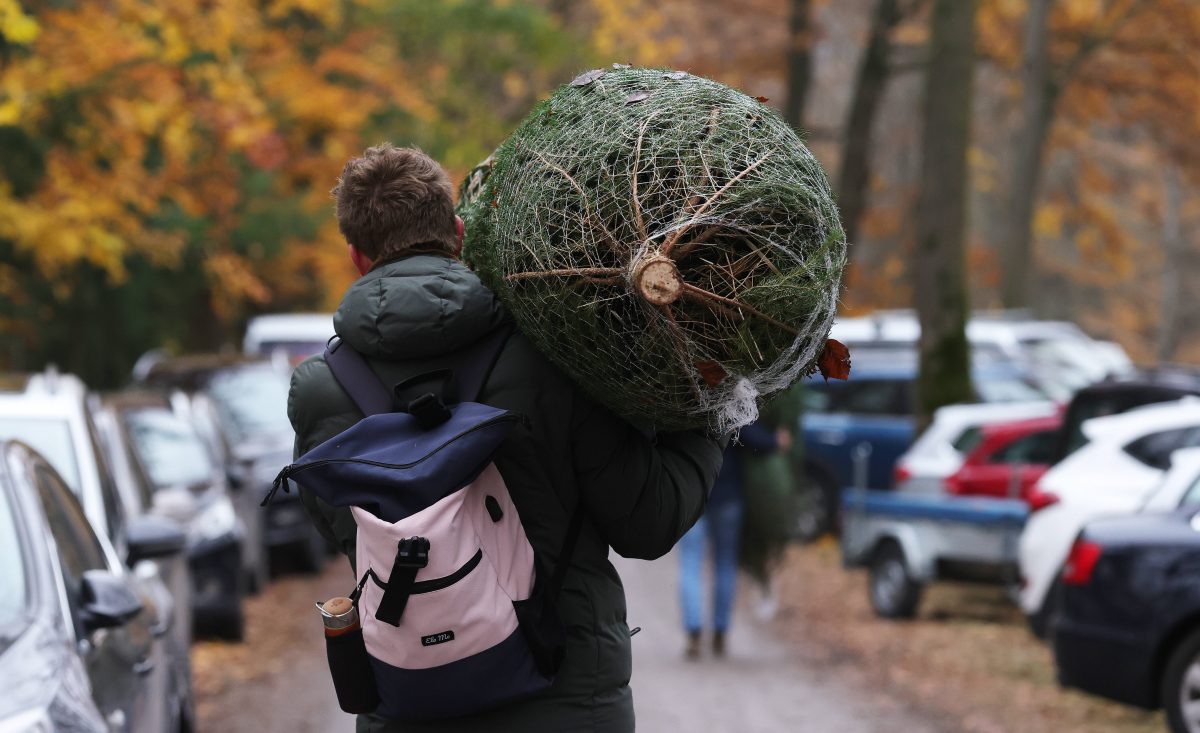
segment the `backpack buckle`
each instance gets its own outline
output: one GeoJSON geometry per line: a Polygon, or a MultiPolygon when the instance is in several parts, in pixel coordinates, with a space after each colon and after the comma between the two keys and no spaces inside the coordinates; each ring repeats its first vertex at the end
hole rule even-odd
{"type": "Polygon", "coordinates": [[[428,430],[438,426],[449,420],[451,416],[451,412],[438,396],[432,393],[426,393],[409,402],[407,412],[413,416],[422,428],[428,430]]]}
{"type": "Polygon", "coordinates": [[[426,538],[417,536],[403,539],[398,542],[398,551],[393,567],[423,568],[427,566],[430,543],[426,538]]]}

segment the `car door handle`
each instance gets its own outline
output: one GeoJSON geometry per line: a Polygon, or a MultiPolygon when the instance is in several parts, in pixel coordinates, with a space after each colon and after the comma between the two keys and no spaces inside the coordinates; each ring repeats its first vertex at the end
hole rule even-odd
{"type": "Polygon", "coordinates": [[[150,658],[134,663],[133,670],[138,676],[145,676],[152,672],[155,667],[155,661],[150,658]]]}

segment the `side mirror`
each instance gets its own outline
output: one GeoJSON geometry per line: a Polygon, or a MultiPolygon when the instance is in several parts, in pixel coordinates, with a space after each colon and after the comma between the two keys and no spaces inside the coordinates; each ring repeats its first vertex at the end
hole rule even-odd
{"type": "Polygon", "coordinates": [[[126,580],[104,570],[89,570],[84,573],[80,589],[83,628],[89,633],[95,630],[122,626],[140,613],[143,608],[141,601],[129,586],[126,580]]]}
{"type": "Polygon", "coordinates": [[[177,523],[165,518],[151,515],[143,515],[131,519],[127,527],[126,537],[128,548],[127,562],[131,566],[142,560],[161,558],[177,554],[185,548],[186,536],[177,523]]]}

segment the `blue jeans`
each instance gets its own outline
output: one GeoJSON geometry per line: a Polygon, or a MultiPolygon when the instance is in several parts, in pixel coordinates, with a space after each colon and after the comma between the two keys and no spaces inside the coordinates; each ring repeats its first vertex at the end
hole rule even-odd
{"type": "Polygon", "coordinates": [[[724,632],[728,629],[736,590],[737,563],[743,510],[740,501],[729,501],[709,506],[696,524],[678,543],[680,554],[680,597],[684,627],[687,632],[699,632],[703,626],[703,568],[706,545],[711,542],[713,565],[713,593],[712,626],[715,631],[724,632]]]}

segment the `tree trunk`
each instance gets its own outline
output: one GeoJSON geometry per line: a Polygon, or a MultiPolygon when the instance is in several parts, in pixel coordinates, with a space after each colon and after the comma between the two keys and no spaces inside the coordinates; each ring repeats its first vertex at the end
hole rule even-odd
{"type": "Polygon", "coordinates": [[[788,65],[787,92],[783,114],[786,121],[798,130],[802,129],[804,108],[811,77],[810,0],[792,0],[788,54],[788,65]]]}
{"type": "Polygon", "coordinates": [[[1161,312],[1157,348],[1158,362],[1169,362],[1173,360],[1179,344],[1181,321],[1182,278],[1184,269],[1185,242],[1181,214],[1183,194],[1180,172],[1176,165],[1169,165],[1166,171],[1164,183],[1165,200],[1163,226],[1164,261],[1161,282],[1161,312]]]}
{"type": "Polygon", "coordinates": [[[886,86],[888,75],[889,35],[901,18],[897,0],[879,0],[872,20],[868,39],[858,70],[854,95],[846,122],[843,151],[838,181],[837,199],[847,240],[852,243],[857,241],[860,220],[866,205],[870,180],[871,136],[874,120],[886,86]]]}
{"type": "Polygon", "coordinates": [[[970,356],[965,331],[967,308],[965,257],[966,210],[969,190],[967,154],[969,144],[974,67],[974,25],[976,0],[934,0],[929,61],[923,106],[922,165],[916,221],[917,247],[914,269],[915,304],[921,328],[917,388],[918,426],[925,427],[938,407],[971,399],[970,356]]]}
{"type": "Polygon", "coordinates": [[[1052,81],[1048,48],[1048,15],[1053,0],[1030,0],[1027,18],[1022,70],[1023,85],[1022,124],[1013,161],[1008,226],[1002,246],[1002,260],[1001,300],[1005,308],[1027,308],[1030,304],[1030,281],[1032,273],[1032,227],[1042,166],[1042,152],[1051,121],[1058,90],[1052,81]]]}

